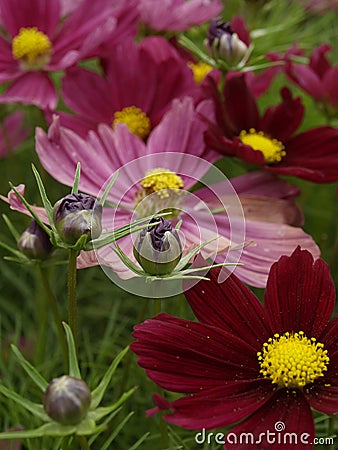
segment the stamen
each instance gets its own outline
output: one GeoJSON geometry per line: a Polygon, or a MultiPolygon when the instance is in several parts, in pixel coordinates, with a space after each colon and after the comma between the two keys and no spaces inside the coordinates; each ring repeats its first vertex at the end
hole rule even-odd
{"type": "Polygon", "coordinates": [[[139,108],[134,106],[124,107],[121,111],[114,112],[114,119],[112,125],[113,129],[116,123],[122,123],[126,124],[131,132],[142,139],[144,139],[149,135],[151,128],[151,124],[150,120],[144,112],[139,108]]]}
{"type": "Polygon", "coordinates": [[[322,343],[318,343],[315,338],[307,338],[303,331],[296,333],[290,333],[288,332],[281,336],[276,334],[265,343],[264,342],[262,352],[257,353],[259,363],[261,368],[260,372],[266,378],[270,378],[272,383],[276,384],[281,388],[297,388],[301,389],[306,385],[314,382],[318,377],[323,377],[329,363],[329,356],[322,343]]]}
{"type": "Polygon", "coordinates": [[[48,64],[52,50],[52,45],[47,35],[40,31],[35,27],[30,28],[20,28],[19,33],[12,41],[12,54],[15,59],[20,60],[22,68],[26,70],[39,70],[48,64]]]}
{"type": "Polygon", "coordinates": [[[212,66],[208,64],[201,61],[197,62],[199,63],[188,62],[188,65],[191,69],[193,71],[194,79],[197,84],[201,84],[207,75],[213,68],[212,66]]]}
{"type": "Polygon", "coordinates": [[[283,143],[277,140],[271,138],[261,131],[257,132],[253,127],[248,132],[244,130],[240,132],[239,138],[243,143],[252,147],[256,151],[260,151],[263,153],[266,164],[276,163],[280,162],[286,154],[283,143]]]}

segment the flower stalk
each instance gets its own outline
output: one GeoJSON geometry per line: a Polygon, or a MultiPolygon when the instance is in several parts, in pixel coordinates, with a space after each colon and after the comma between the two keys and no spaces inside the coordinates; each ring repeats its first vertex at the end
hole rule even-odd
{"type": "Polygon", "coordinates": [[[77,274],[76,263],[78,252],[76,249],[69,249],[68,272],[68,322],[73,334],[74,339],[76,352],[78,348],[78,316],[77,307],[76,290],[77,274]]]}

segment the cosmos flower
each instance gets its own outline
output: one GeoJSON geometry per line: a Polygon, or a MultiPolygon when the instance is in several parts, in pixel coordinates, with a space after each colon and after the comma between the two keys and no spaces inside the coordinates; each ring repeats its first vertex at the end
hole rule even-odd
{"type": "Polygon", "coordinates": [[[24,115],[22,111],[15,111],[15,112],[8,114],[0,124],[0,159],[6,157],[13,152],[17,146],[21,144],[29,135],[29,130],[24,124],[24,115]]]}
{"type": "Polygon", "coordinates": [[[96,1],[84,0],[65,17],[61,16],[62,12],[60,0],[3,0],[0,4],[0,13],[5,34],[0,36],[0,50],[1,54],[0,69],[0,83],[12,82],[6,91],[0,97],[0,101],[4,103],[12,103],[21,102],[25,104],[34,104],[43,109],[55,109],[57,102],[57,95],[52,80],[47,73],[63,70],[86,57],[95,55],[95,51],[100,44],[111,35],[115,28],[115,20],[113,16],[113,9],[109,0],[102,0],[96,1]]]}
{"type": "Polygon", "coordinates": [[[218,0],[166,0],[159,2],[156,0],[139,0],[138,5],[138,9],[140,16],[140,20],[150,28],[157,31],[172,31],[176,32],[186,30],[192,27],[206,22],[221,12],[222,8],[222,3],[218,0]]]}
{"type": "Polygon", "coordinates": [[[285,71],[287,75],[294,83],[317,101],[326,104],[329,108],[338,109],[338,90],[336,81],[338,76],[338,66],[333,66],[325,55],[332,49],[328,44],[322,44],[314,49],[311,54],[307,65],[294,63],[290,59],[285,66],[285,71]]]}
{"type": "Polygon", "coordinates": [[[314,261],[312,255],[298,247],[290,256],[283,256],[272,266],[266,287],[263,306],[251,291],[233,274],[222,284],[217,283],[218,269],[212,269],[211,281],[201,281],[184,293],[199,323],[162,314],[135,326],[134,336],[136,340],[130,347],[139,356],[138,363],[155,383],[170,391],[187,394],[171,403],[156,396],[157,407],[149,413],[164,409],[170,410],[164,417],[169,422],[188,429],[210,429],[236,424],[226,439],[226,448],[246,449],[248,444],[233,440],[242,433],[250,432],[255,440],[261,438],[260,444],[251,441],[250,449],[274,449],[282,447],[267,441],[267,432],[276,433],[276,423],[283,422],[285,433],[296,433],[299,443],[279,442],[287,450],[313,448],[314,422],[311,408],[326,414],[333,414],[338,412],[337,355],[337,317],[330,320],[335,304],[335,290],[327,264],[319,259],[314,261]],[[302,435],[306,440],[299,442],[302,435]]]}
{"type": "Polygon", "coordinates": [[[144,39],[138,44],[129,40],[116,46],[109,59],[105,61],[105,76],[83,68],[73,68],[67,71],[62,84],[62,97],[67,106],[74,111],[75,115],[60,112],[61,124],[76,131],[79,135],[85,137],[90,129],[96,129],[101,122],[113,127],[118,123],[125,123],[131,131],[141,138],[146,139],[152,128],[158,124],[164,114],[168,109],[173,99],[197,93],[198,89],[193,79],[191,71],[185,62],[165,39],[160,37],[150,37],[144,39]]]}
{"type": "MultiPolygon", "coordinates": [[[[292,200],[298,195],[298,190],[271,175],[262,173],[247,174],[233,180],[234,188],[222,174],[222,182],[213,177],[210,184],[212,189],[204,188],[189,195],[189,191],[207,172],[218,155],[204,146],[203,135],[207,125],[198,118],[198,113],[212,115],[210,101],[201,102],[196,109],[191,98],[175,101],[158,126],[154,128],[146,143],[128,131],[126,125],[120,124],[113,130],[105,124],[99,125],[97,134],[91,131],[85,141],[71,130],[61,127],[56,117],[47,134],[41,128],[36,131],[36,148],[42,165],[56,180],[71,186],[76,165],[80,161],[82,172],[79,189],[97,197],[105,181],[118,169],[119,175],[107,199],[116,208],[103,208],[103,230],[120,227],[129,223],[136,218],[146,217],[165,209],[171,211],[173,224],[182,219],[181,231],[184,235],[186,249],[219,236],[218,242],[211,248],[205,248],[206,252],[219,252],[223,263],[225,257],[223,252],[234,246],[238,249],[230,252],[233,258],[241,254],[241,261],[245,265],[236,268],[236,273],[245,281],[257,286],[264,286],[270,266],[283,253],[291,253],[298,243],[309,250],[317,257],[320,252],[310,236],[303,232],[298,209],[292,200]],[[224,202],[232,213],[230,221],[225,209],[224,202]],[[243,212],[240,199],[244,205],[246,220],[244,227],[243,212]],[[244,241],[252,244],[242,249],[244,241]],[[222,200],[221,207],[217,198],[222,200]],[[220,212],[211,213],[214,209],[220,212]]],[[[110,247],[105,247],[97,252],[101,264],[112,268],[122,278],[132,277],[133,273],[120,261],[110,247]]],[[[129,258],[133,259],[133,241],[130,236],[119,240],[120,247],[129,258]]],[[[91,252],[85,252],[79,261],[80,267],[98,264],[97,257],[91,252]]]]}
{"type": "Polygon", "coordinates": [[[319,183],[332,182],[338,179],[338,130],[328,126],[319,126],[295,135],[296,131],[300,125],[304,114],[304,108],[299,98],[293,98],[289,89],[285,87],[281,90],[282,101],[278,105],[267,108],[264,114],[260,115],[254,96],[243,75],[238,75],[226,80],[224,91],[224,103],[221,99],[216,89],[214,89],[214,96],[217,119],[217,125],[211,124],[206,136],[207,144],[224,155],[237,157],[251,164],[257,165],[268,171],[280,174],[295,176],[319,183]]]}

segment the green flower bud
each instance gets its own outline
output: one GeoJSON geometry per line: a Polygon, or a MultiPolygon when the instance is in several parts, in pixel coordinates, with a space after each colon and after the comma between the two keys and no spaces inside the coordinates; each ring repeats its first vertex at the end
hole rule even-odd
{"type": "Polygon", "coordinates": [[[239,39],[238,35],[232,29],[230,23],[221,21],[216,19],[213,19],[210,24],[207,38],[205,44],[208,51],[215,59],[220,59],[226,62],[230,67],[235,66],[244,58],[248,51],[247,45],[239,39]]]}
{"type": "Polygon", "coordinates": [[[34,220],[26,230],[22,234],[18,241],[18,246],[21,251],[29,258],[34,259],[45,259],[49,256],[53,249],[53,247],[50,241],[49,235],[40,227],[38,223],[34,220]]]}
{"type": "Polygon", "coordinates": [[[54,222],[58,232],[63,241],[69,244],[75,244],[80,237],[84,235],[88,236],[88,239],[94,239],[100,236],[102,229],[101,218],[102,220],[102,205],[92,196],[85,194],[69,194],[58,201],[54,206],[53,212],[54,222]]]}
{"type": "Polygon", "coordinates": [[[151,275],[164,275],[172,272],[180,260],[182,255],[182,249],[180,240],[177,231],[172,228],[171,224],[168,220],[161,218],[157,218],[150,221],[148,227],[142,230],[136,239],[133,251],[136,259],[144,270],[147,273],[151,275]],[[151,225],[156,222],[161,222],[156,225],[151,225]]]}
{"type": "Polygon", "coordinates": [[[43,395],[43,403],[46,413],[55,421],[64,425],[77,425],[85,416],[89,409],[91,401],[91,393],[86,383],[82,380],[65,375],[51,381],[43,395]]]}

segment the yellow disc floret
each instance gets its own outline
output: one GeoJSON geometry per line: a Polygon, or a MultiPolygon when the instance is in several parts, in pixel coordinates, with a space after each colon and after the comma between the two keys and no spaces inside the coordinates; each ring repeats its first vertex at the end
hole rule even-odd
{"type": "Polygon", "coordinates": [[[30,28],[20,28],[19,33],[12,41],[12,53],[14,58],[20,61],[23,68],[27,70],[38,70],[44,67],[49,62],[52,49],[52,45],[47,35],[40,31],[35,27],[30,28]]]}
{"type": "Polygon", "coordinates": [[[197,84],[201,84],[205,78],[206,76],[213,68],[212,66],[208,64],[201,61],[197,63],[189,62],[188,65],[191,69],[193,71],[194,79],[197,84]]]}
{"type": "Polygon", "coordinates": [[[147,171],[146,175],[140,183],[146,194],[148,195],[155,192],[162,198],[166,198],[169,197],[170,190],[178,190],[184,188],[184,183],[181,177],[176,174],[168,169],[161,168],[157,168],[152,170],[147,171]]]}
{"type": "Polygon", "coordinates": [[[112,126],[114,129],[114,125],[118,123],[122,123],[126,124],[130,131],[134,134],[144,140],[149,135],[151,128],[151,124],[150,120],[144,112],[139,108],[134,106],[124,107],[121,111],[114,112],[114,118],[112,126]]]}
{"type": "Polygon", "coordinates": [[[304,332],[300,331],[295,333],[288,332],[281,336],[276,334],[265,343],[263,345],[263,350],[257,354],[260,367],[260,373],[266,378],[270,378],[273,384],[277,384],[279,388],[302,388],[308,384],[312,383],[318,378],[323,376],[329,363],[329,356],[322,343],[317,342],[315,338],[306,338],[304,332]]]}
{"type": "Polygon", "coordinates": [[[257,132],[253,127],[248,132],[244,130],[240,132],[239,139],[245,144],[251,146],[254,150],[263,152],[264,157],[266,164],[276,163],[280,162],[286,154],[284,150],[284,146],[281,142],[276,139],[273,139],[266,135],[261,131],[257,132]]]}

